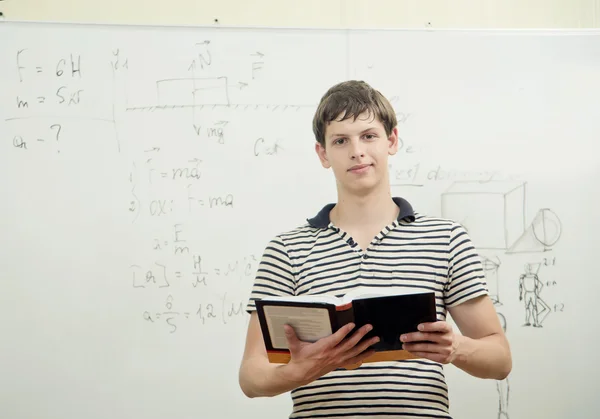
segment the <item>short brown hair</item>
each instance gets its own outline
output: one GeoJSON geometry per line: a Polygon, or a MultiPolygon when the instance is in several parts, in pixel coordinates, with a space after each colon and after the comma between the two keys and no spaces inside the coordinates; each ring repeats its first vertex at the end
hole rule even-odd
{"type": "Polygon", "coordinates": [[[342,116],[342,120],[350,118],[356,118],[364,112],[368,112],[382,123],[389,137],[393,129],[397,124],[397,119],[393,108],[389,101],[378,91],[365,82],[356,80],[349,80],[337,84],[332,87],[323,95],[313,118],[313,131],[316,139],[321,145],[325,146],[325,136],[326,126],[331,122],[342,116]]]}

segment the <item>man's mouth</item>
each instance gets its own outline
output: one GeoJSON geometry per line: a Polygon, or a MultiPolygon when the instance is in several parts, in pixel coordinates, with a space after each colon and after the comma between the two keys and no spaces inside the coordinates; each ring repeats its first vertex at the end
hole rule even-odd
{"type": "Polygon", "coordinates": [[[366,170],[367,168],[371,166],[371,164],[362,164],[360,165],[356,165],[350,168],[349,171],[358,172],[366,170]]]}

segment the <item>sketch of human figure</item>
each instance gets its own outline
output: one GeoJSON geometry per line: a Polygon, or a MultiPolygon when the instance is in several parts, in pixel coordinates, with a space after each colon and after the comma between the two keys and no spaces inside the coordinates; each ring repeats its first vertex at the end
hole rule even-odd
{"type": "MultiPolygon", "coordinates": [[[[509,379],[508,377],[504,379],[496,381],[496,386],[498,394],[499,400],[498,414],[497,419],[509,419],[508,407],[509,403],[509,394],[510,388],[509,379]]],[[[507,328],[506,319],[502,313],[498,312],[497,313],[503,329],[505,333],[507,328]]]]}
{"type": "Polygon", "coordinates": [[[550,311],[550,307],[546,304],[540,296],[544,284],[540,280],[538,274],[541,263],[527,263],[525,266],[525,273],[520,276],[519,283],[519,300],[524,301],[526,314],[524,326],[542,327],[542,323],[550,311]]]}

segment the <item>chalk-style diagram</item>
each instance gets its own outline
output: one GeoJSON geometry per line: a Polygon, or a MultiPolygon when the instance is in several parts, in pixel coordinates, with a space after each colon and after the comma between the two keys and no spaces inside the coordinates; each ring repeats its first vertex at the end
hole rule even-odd
{"type": "Polygon", "coordinates": [[[493,258],[481,255],[482,266],[485,275],[488,292],[491,299],[494,305],[502,305],[500,298],[500,293],[499,270],[501,263],[500,259],[497,256],[493,258]]]}
{"type": "Polygon", "coordinates": [[[547,208],[540,209],[529,226],[526,220],[527,183],[522,181],[456,181],[441,196],[441,209],[442,217],[452,219],[460,223],[468,232],[476,247],[481,250],[501,250],[510,253],[544,252],[550,250],[560,239],[562,227],[560,220],[554,212],[547,208]]]}
{"type": "Polygon", "coordinates": [[[543,284],[538,275],[542,263],[527,263],[525,266],[525,273],[519,276],[519,300],[524,302],[525,310],[525,321],[524,326],[542,327],[543,322],[552,309],[548,306],[540,296],[543,286],[543,284]]]}
{"type": "Polygon", "coordinates": [[[533,221],[516,242],[508,249],[506,253],[516,253],[543,252],[551,250],[553,246],[557,243],[560,238],[562,229],[562,225],[557,215],[547,207],[539,210],[533,221]]]}
{"type": "Polygon", "coordinates": [[[242,110],[297,111],[303,108],[314,109],[316,104],[270,103],[255,103],[256,93],[250,93],[257,78],[268,69],[268,60],[262,52],[255,50],[249,50],[234,58],[237,68],[233,75],[214,74],[228,64],[231,57],[218,53],[220,47],[222,52],[223,45],[216,47],[209,39],[190,45],[189,54],[189,60],[185,65],[180,67],[177,76],[155,80],[156,99],[154,104],[135,106],[127,106],[125,111],[148,111],[184,109],[191,109],[194,124],[198,125],[195,111],[220,109],[242,110]]]}
{"type": "MultiPolygon", "coordinates": [[[[496,381],[496,386],[498,394],[499,400],[498,414],[497,419],[509,419],[509,415],[508,410],[509,403],[510,387],[509,379],[508,377],[504,379],[496,381]]],[[[501,312],[496,312],[502,325],[505,334],[507,329],[507,325],[505,316],[501,312]]]]}
{"type": "Polygon", "coordinates": [[[519,238],[525,229],[525,215],[526,183],[513,181],[456,181],[441,196],[441,209],[442,217],[452,219],[460,223],[468,232],[475,245],[478,249],[494,250],[505,250],[511,247],[519,238]]]}

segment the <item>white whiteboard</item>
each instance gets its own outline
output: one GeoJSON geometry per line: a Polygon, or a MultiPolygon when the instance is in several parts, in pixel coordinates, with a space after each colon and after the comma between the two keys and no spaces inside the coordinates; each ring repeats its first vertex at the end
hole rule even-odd
{"type": "Polygon", "coordinates": [[[243,311],[262,250],[271,236],[298,225],[336,197],[332,174],[322,169],[314,152],[311,120],[319,98],[330,85],[348,78],[365,79],[389,97],[398,113],[402,147],[390,166],[394,195],[406,197],[418,212],[452,217],[466,226],[483,256],[491,290],[506,324],[515,364],[509,381],[477,380],[451,366],[446,368],[453,417],[469,419],[594,417],[598,390],[595,354],[598,343],[595,303],[599,288],[594,262],[600,250],[598,217],[600,114],[600,32],[454,31],[363,31],[95,26],[4,22],[0,27],[0,172],[2,183],[0,262],[1,276],[0,415],[4,418],[92,419],[107,418],[283,418],[290,412],[289,395],[268,399],[246,399],[236,382],[248,318],[243,311]],[[527,308],[547,308],[540,327],[524,326],[527,308]],[[519,295],[520,277],[524,283],[538,277],[543,289],[519,295]]]}

